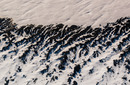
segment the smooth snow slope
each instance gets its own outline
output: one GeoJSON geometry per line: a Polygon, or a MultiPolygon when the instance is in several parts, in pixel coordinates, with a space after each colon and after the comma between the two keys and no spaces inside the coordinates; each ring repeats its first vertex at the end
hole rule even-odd
{"type": "Polygon", "coordinates": [[[46,25],[49,24],[62,23],[72,25],[72,24],[81,25],[93,25],[93,26],[106,23],[108,22],[112,22],[121,17],[125,17],[130,15],[130,0],[0,0],[0,16],[3,17],[9,17],[13,18],[15,22],[16,22],[20,25],[31,24],[42,24],[46,25]]]}

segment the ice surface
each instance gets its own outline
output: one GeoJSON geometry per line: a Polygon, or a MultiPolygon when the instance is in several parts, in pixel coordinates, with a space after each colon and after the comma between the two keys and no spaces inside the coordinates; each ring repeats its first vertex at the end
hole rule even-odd
{"type": "Polygon", "coordinates": [[[112,22],[116,20],[121,17],[123,17],[130,16],[130,0],[90,0],[0,0],[0,17],[8,17],[13,18],[15,22],[20,25],[33,24],[41,24],[45,25],[59,23],[63,23],[69,25],[75,24],[78,25],[84,25],[86,26],[91,25],[96,26],[100,24],[105,24],[108,22],[112,22]]]}

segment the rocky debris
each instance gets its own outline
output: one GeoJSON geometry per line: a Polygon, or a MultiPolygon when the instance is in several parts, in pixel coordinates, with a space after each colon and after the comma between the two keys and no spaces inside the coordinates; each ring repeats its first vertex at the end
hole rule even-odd
{"type": "MultiPolygon", "coordinates": [[[[5,78],[4,85],[9,85],[16,84],[19,78],[25,79],[30,78],[28,81],[22,80],[20,81],[25,81],[26,85],[31,84],[38,84],[38,82],[42,82],[46,85],[48,85],[51,83],[56,83],[60,82],[66,85],[79,85],[83,82],[88,82],[84,78],[89,80],[98,75],[101,78],[98,78],[94,81],[96,85],[109,84],[110,80],[106,78],[110,78],[114,80],[115,76],[113,75],[119,75],[121,79],[126,81],[121,81],[115,83],[117,84],[126,84],[130,83],[130,79],[126,76],[122,76],[121,74],[126,75],[130,75],[130,18],[128,17],[118,19],[115,23],[109,23],[105,26],[101,28],[93,28],[89,26],[85,28],[84,27],[75,25],[69,26],[63,24],[59,24],[55,25],[53,24],[45,26],[41,25],[36,26],[32,24],[28,25],[22,26],[18,28],[16,24],[12,22],[12,19],[8,18],[0,18],[0,64],[3,65],[2,63],[6,61],[9,63],[9,66],[4,68],[8,68],[12,67],[12,69],[8,69],[9,74],[2,77],[2,79],[5,78]],[[43,75],[43,78],[35,75],[43,75]],[[64,78],[63,82],[60,78],[64,78]]],[[[4,71],[0,71],[1,74],[4,71]]],[[[0,84],[2,81],[0,79],[0,84]]]]}

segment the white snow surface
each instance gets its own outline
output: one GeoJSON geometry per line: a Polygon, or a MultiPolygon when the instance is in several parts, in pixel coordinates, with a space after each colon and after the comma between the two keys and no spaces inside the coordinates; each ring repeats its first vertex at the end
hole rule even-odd
{"type": "Polygon", "coordinates": [[[79,25],[85,25],[83,26],[91,25],[96,26],[100,24],[105,24],[108,22],[112,22],[116,20],[121,17],[125,17],[130,15],[130,0],[0,0],[0,17],[6,17],[13,18],[16,23],[20,25],[33,24],[41,24],[45,25],[58,23],[62,23],[70,25],[74,24],[79,25]]]}

